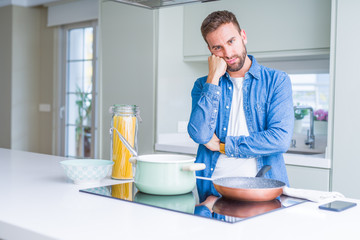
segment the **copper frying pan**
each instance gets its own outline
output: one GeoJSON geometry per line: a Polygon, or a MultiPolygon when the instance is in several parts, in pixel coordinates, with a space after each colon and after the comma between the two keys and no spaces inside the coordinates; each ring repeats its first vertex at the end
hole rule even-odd
{"type": "Polygon", "coordinates": [[[266,165],[261,169],[255,177],[227,177],[215,179],[213,180],[213,184],[216,190],[224,197],[236,200],[243,201],[269,201],[274,199],[282,194],[285,183],[277,180],[263,178],[264,174],[271,169],[271,166],[266,165]]]}
{"type": "Polygon", "coordinates": [[[270,201],[256,202],[238,201],[222,197],[215,202],[213,207],[213,211],[219,214],[224,215],[240,218],[246,218],[262,214],[273,210],[281,207],[282,206],[280,201],[276,199],[270,201]]]}

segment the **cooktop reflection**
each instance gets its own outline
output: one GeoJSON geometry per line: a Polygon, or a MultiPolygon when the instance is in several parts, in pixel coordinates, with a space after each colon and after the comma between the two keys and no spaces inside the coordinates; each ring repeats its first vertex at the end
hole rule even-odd
{"type": "MultiPolygon", "coordinates": [[[[212,195],[213,199],[209,198],[209,202],[199,203],[196,189],[186,194],[165,196],[148,194],[140,192],[136,189],[134,182],[129,182],[112,185],[79,190],[82,192],[96,195],[150,206],[192,215],[232,223],[242,221],[257,216],[290,207],[306,201],[306,200],[289,197],[283,195],[271,201],[261,202],[246,202],[233,200],[222,197],[218,198],[212,195]]],[[[210,181],[203,179],[198,179],[198,181],[210,181]]]]}

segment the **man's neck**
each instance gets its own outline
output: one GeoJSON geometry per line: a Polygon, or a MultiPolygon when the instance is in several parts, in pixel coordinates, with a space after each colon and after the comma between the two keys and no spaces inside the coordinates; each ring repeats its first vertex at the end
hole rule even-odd
{"type": "Polygon", "coordinates": [[[236,72],[232,72],[228,71],[228,72],[230,76],[230,77],[235,78],[239,78],[244,77],[246,72],[248,72],[251,66],[252,62],[248,56],[246,56],[244,65],[243,66],[240,70],[236,72]]]}

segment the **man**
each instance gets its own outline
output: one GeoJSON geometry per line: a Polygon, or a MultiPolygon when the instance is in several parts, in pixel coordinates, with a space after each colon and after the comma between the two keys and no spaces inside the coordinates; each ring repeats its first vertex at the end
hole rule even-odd
{"type": "MultiPolygon", "coordinates": [[[[279,180],[285,182],[288,186],[288,179],[282,153],[286,152],[290,144],[293,129],[294,119],[291,84],[289,77],[286,73],[268,68],[258,64],[253,56],[247,55],[246,45],[247,39],[245,31],[241,29],[234,15],[227,11],[217,11],[208,15],[202,24],[201,31],[204,38],[212,55],[208,58],[209,72],[207,76],[197,79],[192,90],[192,110],[188,126],[189,135],[199,145],[196,162],[206,163],[206,169],[198,172],[199,176],[211,178],[234,176],[249,176],[254,177],[259,169],[265,165],[271,165],[272,169],[266,173],[265,177],[279,180]]],[[[209,181],[198,181],[198,188],[200,201],[204,201],[210,195],[220,196],[209,181]]]]}

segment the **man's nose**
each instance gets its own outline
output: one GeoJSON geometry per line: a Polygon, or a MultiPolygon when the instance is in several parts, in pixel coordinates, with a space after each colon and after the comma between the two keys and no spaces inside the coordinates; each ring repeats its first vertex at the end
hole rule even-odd
{"type": "Polygon", "coordinates": [[[226,58],[230,58],[231,56],[231,48],[229,46],[225,46],[223,49],[223,57],[226,58]]]}

